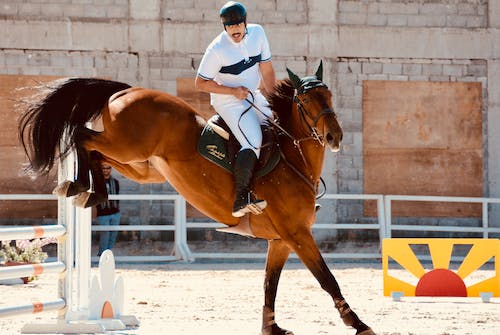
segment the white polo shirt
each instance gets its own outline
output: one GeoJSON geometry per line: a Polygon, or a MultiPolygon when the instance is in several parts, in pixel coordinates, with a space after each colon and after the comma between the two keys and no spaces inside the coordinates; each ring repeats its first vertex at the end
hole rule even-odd
{"type": "MultiPolygon", "coordinates": [[[[271,54],[269,44],[263,28],[257,24],[247,24],[247,33],[241,42],[235,43],[225,30],[213,40],[207,48],[205,53],[201,61],[198,71],[198,76],[207,80],[212,80],[224,86],[233,87],[243,86],[252,91],[258,90],[260,81],[259,62],[266,62],[271,60],[271,54]]],[[[211,104],[215,106],[231,102],[236,98],[230,95],[211,93],[211,104]]]]}

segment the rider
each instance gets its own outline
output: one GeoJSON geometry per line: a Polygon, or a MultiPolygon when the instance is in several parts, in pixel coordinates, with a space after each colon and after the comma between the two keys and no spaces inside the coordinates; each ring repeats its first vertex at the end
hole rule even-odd
{"type": "Polygon", "coordinates": [[[253,175],[253,171],[259,156],[262,139],[261,125],[267,125],[267,118],[272,118],[272,113],[265,98],[259,90],[260,78],[267,93],[274,93],[276,79],[274,70],[271,60],[271,54],[269,44],[265,33],[262,27],[256,24],[247,24],[247,13],[245,8],[240,2],[228,1],[220,10],[220,16],[224,29],[208,46],[200,64],[194,86],[199,90],[210,93],[212,106],[227,124],[240,144],[242,149],[237,153],[234,169],[236,194],[232,212],[233,217],[240,217],[252,211],[252,206],[256,206],[262,209],[268,204],[263,200],[251,200],[249,186],[253,175]],[[251,106],[249,101],[258,107],[258,111],[251,106]]]}

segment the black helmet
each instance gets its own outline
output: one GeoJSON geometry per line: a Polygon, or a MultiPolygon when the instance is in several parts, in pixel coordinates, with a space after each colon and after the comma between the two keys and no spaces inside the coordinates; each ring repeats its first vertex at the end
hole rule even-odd
{"type": "Polygon", "coordinates": [[[229,1],[220,9],[220,13],[221,20],[224,26],[240,24],[242,22],[246,22],[246,13],[247,15],[246,9],[241,3],[233,1],[229,1]]]}

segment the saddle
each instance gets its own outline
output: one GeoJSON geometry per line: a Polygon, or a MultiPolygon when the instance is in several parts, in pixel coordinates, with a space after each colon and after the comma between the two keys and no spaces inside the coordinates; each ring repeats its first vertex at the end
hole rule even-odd
{"type": "MultiPolygon", "coordinates": [[[[235,158],[241,147],[239,143],[222,118],[217,114],[208,120],[206,125],[202,131],[200,137],[198,144],[198,152],[205,158],[223,168],[229,172],[233,173],[235,158]]],[[[280,151],[275,130],[269,126],[263,126],[262,131],[263,137],[261,150],[259,160],[254,173],[254,178],[258,178],[267,174],[273,170],[279,162],[280,158],[280,151]]]]}

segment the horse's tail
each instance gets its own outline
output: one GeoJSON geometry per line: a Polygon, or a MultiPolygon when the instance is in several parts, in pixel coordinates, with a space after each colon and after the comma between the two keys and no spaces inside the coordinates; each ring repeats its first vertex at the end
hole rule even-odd
{"type": "Polygon", "coordinates": [[[88,122],[100,115],[101,110],[113,94],[131,86],[127,84],[100,79],[86,78],[73,78],[69,79],[57,80],[44,86],[49,92],[40,99],[29,103],[28,107],[20,117],[19,126],[19,133],[20,141],[29,160],[29,165],[27,169],[37,174],[44,174],[49,172],[57,158],[66,156],[74,144],[74,131],[77,126],[83,126],[88,122]],[[63,137],[65,142],[61,144],[63,137]]]}

